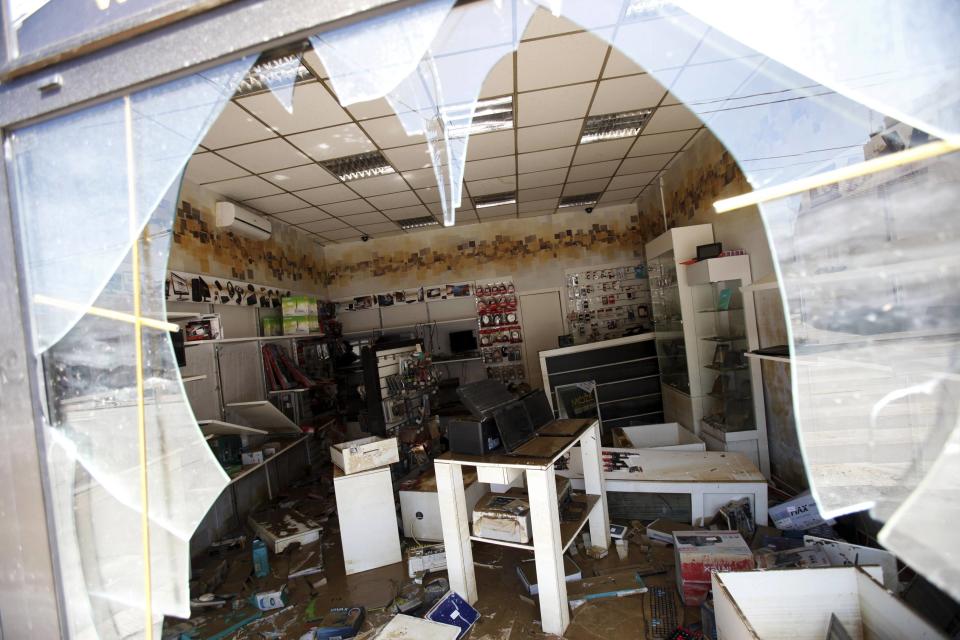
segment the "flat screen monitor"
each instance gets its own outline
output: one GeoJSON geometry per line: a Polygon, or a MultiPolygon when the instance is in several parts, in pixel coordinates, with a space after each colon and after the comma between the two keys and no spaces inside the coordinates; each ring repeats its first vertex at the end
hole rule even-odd
{"type": "Polygon", "coordinates": [[[452,354],[472,352],[477,350],[477,340],[473,330],[466,330],[464,331],[457,331],[449,333],[450,349],[452,354]]]}

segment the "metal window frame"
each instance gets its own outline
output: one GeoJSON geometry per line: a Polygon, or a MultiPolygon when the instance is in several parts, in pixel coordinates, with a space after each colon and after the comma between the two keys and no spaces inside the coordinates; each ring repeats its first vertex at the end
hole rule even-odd
{"type": "MultiPolygon", "coordinates": [[[[413,0],[237,0],[91,52],[20,76],[0,85],[0,135],[5,142],[11,130],[98,104],[146,87],[156,86],[245,55],[301,40],[320,31],[341,27],[418,3],[413,0]]],[[[50,497],[44,462],[45,391],[42,370],[28,346],[30,316],[22,288],[17,249],[17,227],[11,204],[14,198],[6,178],[13,159],[7,152],[0,178],[0,272],[7,276],[0,279],[0,409],[4,418],[0,438],[0,512],[6,516],[0,523],[0,638],[39,637],[66,637],[67,632],[54,526],[48,506],[50,497]]]]}

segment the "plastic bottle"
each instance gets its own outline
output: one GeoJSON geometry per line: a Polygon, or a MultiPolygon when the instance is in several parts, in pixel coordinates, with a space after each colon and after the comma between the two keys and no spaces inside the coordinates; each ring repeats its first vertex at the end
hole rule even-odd
{"type": "Polygon", "coordinates": [[[268,553],[266,546],[260,539],[254,539],[252,543],[252,554],[255,576],[259,578],[266,577],[270,572],[270,567],[268,553]]]}

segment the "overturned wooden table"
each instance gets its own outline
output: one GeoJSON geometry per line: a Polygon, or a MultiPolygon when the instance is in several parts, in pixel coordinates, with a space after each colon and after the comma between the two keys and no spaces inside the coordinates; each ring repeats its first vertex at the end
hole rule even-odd
{"type": "Polygon", "coordinates": [[[471,541],[528,549],[534,551],[540,605],[542,628],[545,633],[562,635],[570,620],[562,556],[588,521],[593,545],[607,549],[610,541],[608,508],[602,477],[601,442],[600,426],[596,420],[554,420],[538,431],[537,436],[523,445],[513,454],[492,454],[480,456],[446,453],[435,459],[437,487],[450,587],[473,605],[478,599],[471,541]],[[524,473],[529,498],[533,544],[523,544],[490,539],[471,535],[471,514],[467,512],[462,466],[476,467],[479,481],[507,485],[524,473]],[[578,521],[560,522],[554,463],[568,452],[581,455],[585,495],[574,497],[587,505],[582,516],[578,521]]]}

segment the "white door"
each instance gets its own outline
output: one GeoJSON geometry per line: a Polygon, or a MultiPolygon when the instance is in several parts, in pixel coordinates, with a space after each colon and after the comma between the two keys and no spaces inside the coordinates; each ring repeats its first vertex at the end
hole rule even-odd
{"type": "Polygon", "coordinates": [[[549,291],[525,294],[519,296],[522,319],[524,347],[524,357],[528,382],[534,388],[542,388],[543,384],[540,366],[539,352],[558,348],[558,336],[565,333],[559,289],[549,291]]]}

